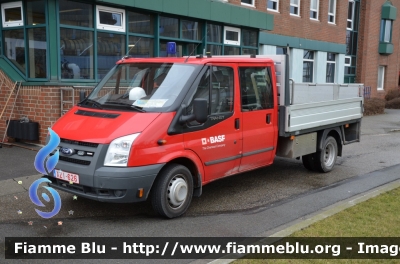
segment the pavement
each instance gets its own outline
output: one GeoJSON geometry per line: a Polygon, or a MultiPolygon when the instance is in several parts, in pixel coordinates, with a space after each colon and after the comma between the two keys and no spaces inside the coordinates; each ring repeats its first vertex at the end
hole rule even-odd
{"type": "MultiPolygon", "coordinates": [[[[72,220],[65,220],[66,224],[70,221],[73,228],[58,234],[64,236],[93,236],[93,234],[102,234],[99,236],[170,236],[171,231],[174,236],[229,236],[284,237],[313,223],[381,193],[400,186],[400,153],[396,144],[389,140],[382,140],[395,135],[400,132],[400,110],[392,110],[387,109],[386,114],[368,117],[364,117],[362,123],[362,142],[368,143],[365,139],[381,143],[382,149],[389,149],[390,143],[393,150],[388,154],[388,158],[384,159],[377,154],[381,149],[372,149],[368,155],[374,157],[377,163],[386,162],[387,166],[370,171],[364,157],[360,157],[360,162],[365,162],[366,171],[359,173],[355,176],[307,192],[282,199],[275,202],[240,211],[227,212],[204,215],[191,215],[169,221],[160,221],[150,217],[143,221],[143,216],[135,217],[127,215],[118,218],[118,231],[114,228],[116,223],[111,216],[92,218],[88,216],[72,220]],[[93,224],[94,218],[98,223],[93,224]]],[[[10,148],[2,147],[0,151],[0,198],[7,200],[11,204],[14,194],[20,197],[22,192],[26,192],[33,181],[41,176],[33,169],[33,162],[37,151],[24,148],[14,147],[10,148]]],[[[19,224],[15,221],[5,220],[0,226],[1,236],[38,236],[40,226],[34,228],[19,224]]],[[[95,203],[88,200],[81,200],[83,206],[89,211],[95,203]]],[[[352,170],[343,158],[341,165],[343,172],[352,170]]],[[[216,260],[215,263],[227,263],[231,260],[216,260]]],[[[7,203],[2,203],[3,210],[9,210],[7,203]]],[[[367,150],[373,148],[366,144],[367,150]]],[[[198,264],[205,262],[197,259],[198,264]]],[[[37,150],[41,147],[31,146],[37,150]]],[[[231,256],[234,259],[241,256],[231,256]]],[[[225,186],[228,190],[232,186],[225,186]]],[[[351,155],[358,156],[352,153],[348,151],[351,155]]],[[[57,231],[55,227],[53,232],[57,231]]]]}

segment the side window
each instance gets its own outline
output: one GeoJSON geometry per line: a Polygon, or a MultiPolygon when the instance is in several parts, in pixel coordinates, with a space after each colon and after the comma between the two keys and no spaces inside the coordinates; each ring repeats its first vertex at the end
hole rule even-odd
{"type": "Polygon", "coordinates": [[[241,101],[242,111],[253,111],[273,108],[273,94],[271,76],[269,67],[241,67],[239,69],[239,73],[241,93],[241,101]]]}
{"type": "Polygon", "coordinates": [[[233,69],[228,67],[212,66],[211,85],[211,92],[210,115],[214,114],[232,112],[233,110],[233,69]]]}
{"type": "MultiPolygon", "coordinates": [[[[233,69],[229,67],[217,66],[210,66],[208,70],[204,74],[201,79],[199,83],[187,109],[186,114],[193,114],[193,103],[194,99],[198,98],[202,98],[207,99],[208,103],[208,113],[211,115],[215,114],[219,114],[232,113],[233,111],[234,77],[234,73],[233,69]]],[[[188,124],[193,125],[199,124],[195,121],[193,121],[188,124]]]]}

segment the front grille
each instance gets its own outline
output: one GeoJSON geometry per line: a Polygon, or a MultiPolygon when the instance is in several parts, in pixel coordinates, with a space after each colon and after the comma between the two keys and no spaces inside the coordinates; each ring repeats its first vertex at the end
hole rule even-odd
{"type": "Polygon", "coordinates": [[[91,162],[90,161],[82,160],[77,159],[63,156],[60,156],[59,159],[60,160],[67,162],[83,165],[90,165],[91,162]]]}
{"type": "Polygon", "coordinates": [[[78,141],[65,139],[61,138],[60,140],[62,143],[66,143],[70,144],[83,146],[97,148],[99,144],[98,143],[94,143],[78,141]]]}

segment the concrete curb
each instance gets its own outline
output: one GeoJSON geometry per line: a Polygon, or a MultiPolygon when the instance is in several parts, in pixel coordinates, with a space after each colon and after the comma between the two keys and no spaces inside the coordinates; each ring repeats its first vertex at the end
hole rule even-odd
{"type": "MultiPolygon", "coordinates": [[[[375,197],[379,195],[400,187],[400,180],[396,180],[396,181],[383,185],[366,192],[336,203],[304,217],[304,220],[300,219],[284,225],[275,229],[276,230],[281,230],[276,232],[269,236],[265,233],[260,234],[260,237],[276,237],[278,241],[279,238],[286,237],[292,234],[297,231],[301,230],[317,222],[340,212],[346,209],[363,202],[375,197]]],[[[227,264],[232,262],[247,255],[248,254],[230,254],[225,256],[224,255],[224,259],[216,259],[208,263],[217,264],[227,264]]],[[[265,238],[261,238],[257,244],[265,244],[269,244],[271,240],[269,239],[267,243],[265,238]]]]}

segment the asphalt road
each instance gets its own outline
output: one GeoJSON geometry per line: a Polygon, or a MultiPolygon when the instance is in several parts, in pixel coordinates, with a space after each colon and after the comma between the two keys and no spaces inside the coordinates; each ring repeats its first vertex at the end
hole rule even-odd
{"type": "MultiPolygon", "coordinates": [[[[344,157],[339,157],[334,171],[327,174],[311,173],[304,169],[300,161],[277,158],[272,166],[217,181],[204,187],[202,197],[194,199],[187,213],[181,218],[169,220],[159,219],[152,211],[150,203],[132,204],[107,204],[80,198],[73,200],[72,195],[61,192],[62,206],[60,213],[56,217],[46,220],[40,218],[36,213],[26,191],[37,177],[27,177],[18,171],[34,160],[27,160],[24,154],[19,154],[19,167],[9,167],[6,159],[11,158],[13,149],[0,149],[0,209],[0,243],[4,243],[4,236],[64,236],[68,237],[81,236],[134,236],[138,237],[175,236],[264,236],[269,232],[336,202],[353,196],[400,178],[398,174],[400,161],[400,110],[387,110],[388,114],[363,118],[361,143],[345,146],[343,151],[344,157]],[[24,176],[18,178],[10,177],[10,174],[24,176]],[[64,221],[62,226],[57,225],[57,221],[64,221]],[[28,225],[28,221],[33,221],[33,225],[28,225]],[[69,214],[70,209],[74,211],[73,215],[69,214]],[[23,214],[17,214],[18,209],[23,214]]],[[[82,263],[94,263],[89,260],[82,263]]]]}

